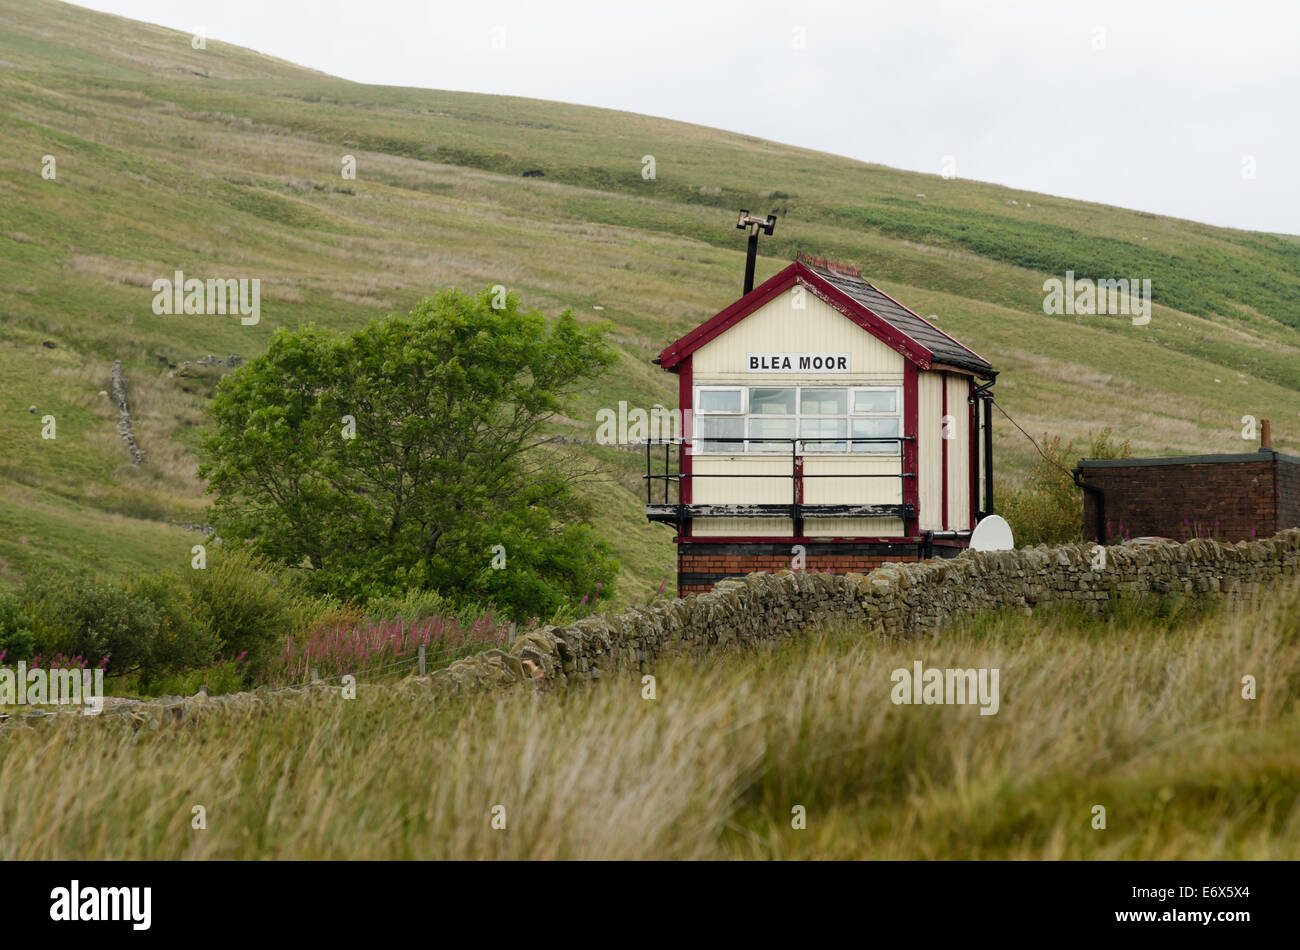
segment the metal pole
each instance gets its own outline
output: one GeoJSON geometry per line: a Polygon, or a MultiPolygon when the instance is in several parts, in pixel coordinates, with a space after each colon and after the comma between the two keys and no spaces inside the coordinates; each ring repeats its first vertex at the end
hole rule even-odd
{"type": "Polygon", "coordinates": [[[791,469],[792,491],[792,504],[791,508],[792,526],[795,536],[798,536],[796,519],[796,515],[798,500],[797,477],[796,478],[797,466],[796,456],[797,450],[797,440],[791,439],[791,469]]]}
{"type": "MultiPolygon", "coordinates": [[[[802,511],[802,506],[805,500],[804,495],[803,472],[804,457],[794,453],[792,460],[794,468],[794,484],[795,494],[793,510],[794,521],[792,526],[795,536],[802,537],[804,532],[804,527],[802,511]]],[[[791,443],[796,449],[800,441],[797,437],[791,443]]]]}
{"type": "Polygon", "coordinates": [[[758,238],[758,225],[750,225],[750,232],[748,240],[746,268],[744,283],[744,294],[748,294],[753,289],[758,238]]]}

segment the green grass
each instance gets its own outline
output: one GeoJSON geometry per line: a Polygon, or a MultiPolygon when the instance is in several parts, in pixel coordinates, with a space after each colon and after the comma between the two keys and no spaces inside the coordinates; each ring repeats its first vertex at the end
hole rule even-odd
{"type": "MultiPolygon", "coordinates": [[[[904,172],[745,136],[623,112],[517,98],[356,84],[210,40],[206,50],[192,50],[189,36],[44,0],[0,2],[0,231],[0,493],[17,501],[0,515],[0,582],[43,567],[81,564],[124,574],[169,566],[206,502],[193,451],[207,390],[166,374],[167,365],[212,354],[256,357],[275,328],[312,320],[343,330],[409,306],[438,288],[507,285],[532,308],[611,320],[622,362],[558,427],[566,434],[592,438],[600,406],[674,404],[677,380],[649,362],[662,347],[736,298],[743,269],[743,240],[733,227],[736,207],[783,212],[776,233],[762,244],[758,279],[776,273],[798,248],[856,263],[873,280],[1003,369],[997,398],[1028,430],[1074,437],[1108,424],[1140,454],[1240,451],[1241,416],[1270,417],[1279,448],[1300,451],[1300,238],[1232,230],[975,182],[904,172]],[[1041,314],[1042,282],[1070,268],[1080,276],[1152,278],[1156,303],[1151,324],[1041,314]],[[155,316],[150,283],[179,269],[191,276],[248,276],[262,279],[262,323],[243,327],[236,318],[155,316]],[[123,359],[146,465],[132,469],[102,391],[113,359],[123,359]],[[47,411],[59,418],[58,444],[41,443],[37,422],[47,411]],[[357,180],[341,179],[341,157],[357,157],[357,180]],[[657,179],[639,177],[644,154],[656,157],[657,179]],[[39,175],[46,153],[57,158],[57,180],[39,175]]],[[[625,566],[620,598],[640,601],[659,584],[672,557],[670,530],[644,524],[636,455],[592,452],[606,474],[591,487],[598,525],[625,566]]],[[[1035,458],[1033,447],[999,417],[994,442],[1000,476],[1015,484],[1035,458]]]]}
{"type": "Polygon", "coordinates": [[[760,650],[657,664],[655,699],[643,699],[640,676],[622,674],[552,695],[525,690],[435,701],[425,687],[361,687],[354,701],[324,691],[269,705],[250,705],[144,730],[107,715],[94,720],[76,716],[0,730],[0,859],[305,858],[526,858],[687,859],[796,858],[1296,859],[1300,851],[1300,592],[1292,588],[1256,611],[1197,613],[1187,602],[1132,603],[1101,620],[1063,609],[981,616],[937,635],[888,641],[853,630],[815,630],[760,650]],[[932,668],[998,668],[1000,711],[983,717],[976,706],[893,705],[891,673],[918,660],[932,668]],[[1259,681],[1255,700],[1240,696],[1244,673],[1259,681]],[[190,828],[195,805],[207,809],[207,829],[190,828]],[[506,829],[491,828],[494,806],[505,807],[506,829]],[[1106,808],[1106,829],[1092,827],[1096,805],[1106,808]],[[806,829],[791,827],[795,806],[805,809],[806,829]]]}

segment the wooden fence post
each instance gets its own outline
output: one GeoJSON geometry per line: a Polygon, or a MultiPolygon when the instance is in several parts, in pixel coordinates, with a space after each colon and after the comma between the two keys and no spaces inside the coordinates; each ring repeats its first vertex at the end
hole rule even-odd
{"type": "Polygon", "coordinates": [[[418,661],[419,675],[424,676],[426,673],[426,646],[422,644],[418,649],[418,661]]]}

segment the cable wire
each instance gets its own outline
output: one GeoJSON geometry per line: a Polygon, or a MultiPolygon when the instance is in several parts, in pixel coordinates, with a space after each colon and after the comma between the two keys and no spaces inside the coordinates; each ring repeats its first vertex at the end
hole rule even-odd
{"type": "Polygon", "coordinates": [[[991,396],[990,401],[1035,447],[1041,457],[1051,465],[1058,469],[1068,476],[1073,480],[1073,473],[1062,466],[1057,462],[1046,454],[1034,438],[1009,415],[991,396]]]}

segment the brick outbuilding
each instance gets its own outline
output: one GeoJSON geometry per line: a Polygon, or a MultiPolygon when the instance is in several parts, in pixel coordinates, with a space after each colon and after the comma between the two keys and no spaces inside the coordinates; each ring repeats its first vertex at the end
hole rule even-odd
{"type": "Polygon", "coordinates": [[[1300,459],[1267,448],[1253,453],[1133,459],[1081,459],[1075,473],[1084,492],[1084,535],[1091,540],[1121,540],[1126,537],[1161,536],[1181,541],[1200,536],[1227,542],[1269,537],[1282,530],[1300,526],[1300,459]]]}

